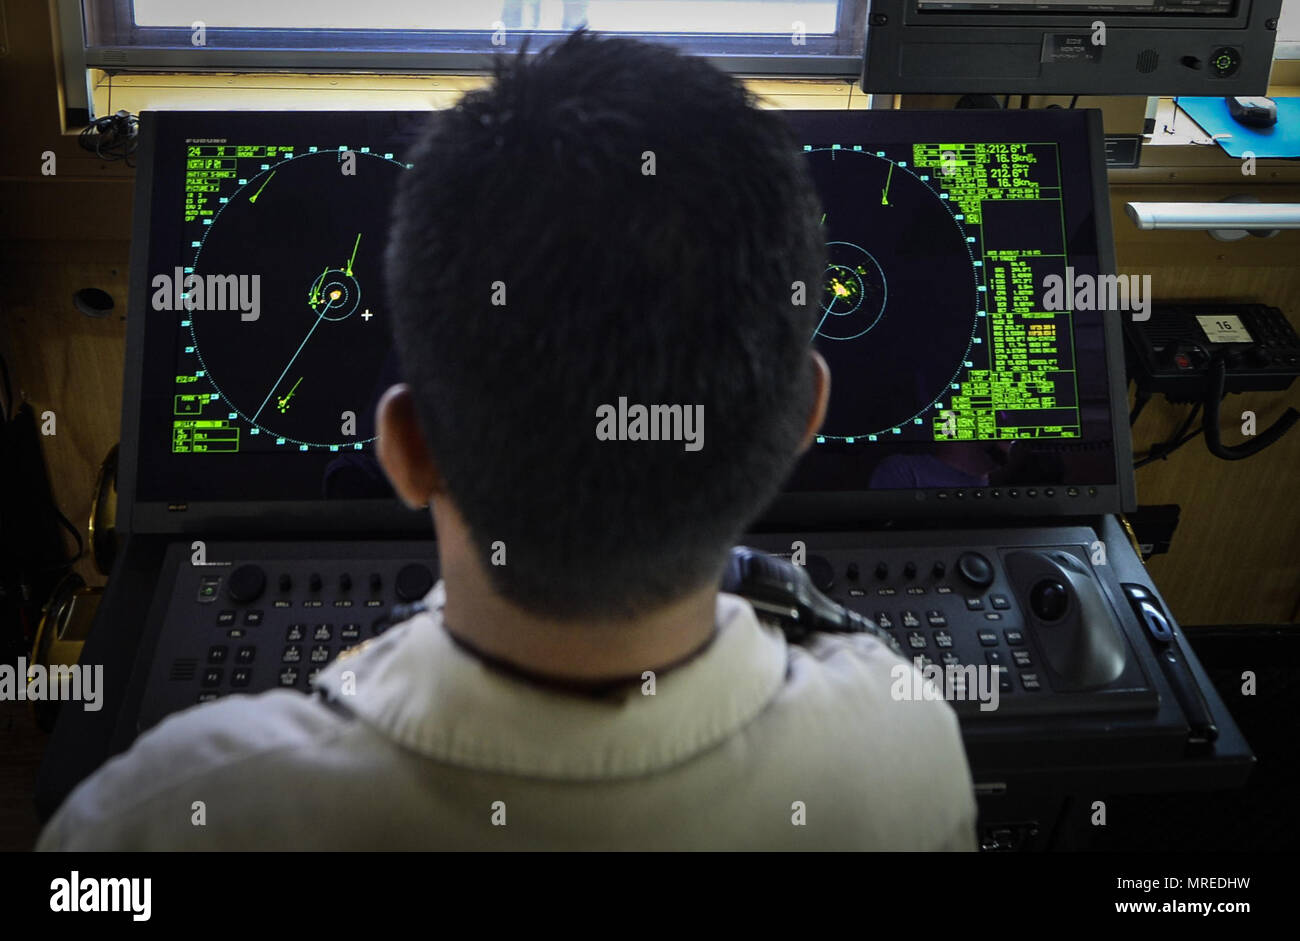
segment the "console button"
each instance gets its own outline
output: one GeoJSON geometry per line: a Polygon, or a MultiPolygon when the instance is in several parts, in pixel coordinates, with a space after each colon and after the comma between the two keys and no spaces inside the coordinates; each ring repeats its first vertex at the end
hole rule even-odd
{"type": "Polygon", "coordinates": [[[256,600],[263,593],[266,583],[265,573],[260,566],[252,564],[246,564],[233,571],[230,576],[227,585],[227,592],[231,599],[239,603],[248,603],[256,600]]]}
{"type": "Polygon", "coordinates": [[[1023,688],[1028,691],[1039,691],[1041,687],[1038,675],[1034,673],[1021,673],[1020,677],[1023,688]]]}
{"type": "Polygon", "coordinates": [[[224,645],[214,645],[209,648],[207,659],[208,663],[213,664],[223,664],[226,660],[228,651],[228,647],[224,645]]]}
{"type": "Polygon", "coordinates": [[[907,635],[908,644],[911,649],[916,650],[926,649],[928,641],[923,633],[913,631],[907,635]]]}
{"type": "Polygon", "coordinates": [[[226,610],[220,612],[217,619],[217,626],[229,626],[234,624],[236,619],[236,612],[232,610],[226,610]]]}
{"type": "Polygon", "coordinates": [[[988,596],[993,608],[997,610],[1006,610],[1010,608],[1010,601],[1005,595],[999,594],[993,594],[988,596]]]}
{"type": "Polygon", "coordinates": [[[245,626],[260,626],[263,620],[264,615],[262,610],[250,610],[245,613],[244,622],[245,626]]]}
{"type": "MultiPolygon", "coordinates": [[[[832,565],[825,557],[818,555],[808,555],[805,570],[815,586],[822,592],[828,592],[834,587],[834,570],[832,565]]],[[[428,578],[428,586],[412,598],[404,600],[414,600],[422,597],[432,585],[432,579],[431,574],[428,578]]],[[[399,572],[399,596],[400,592],[402,575],[399,572]]]]}
{"type": "Polygon", "coordinates": [[[299,642],[305,640],[306,628],[306,624],[291,624],[288,628],[286,640],[290,642],[299,642]]]}
{"type": "Polygon", "coordinates": [[[219,585],[221,580],[219,576],[203,576],[200,580],[200,584],[196,601],[203,603],[209,603],[215,601],[219,585]]]}
{"type": "Polygon", "coordinates": [[[1226,78],[1236,73],[1241,63],[1240,53],[1233,47],[1224,46],[1216,49],[1210,55],[1210,64],[1216,77],[1226,78]]]}
{"type": "Polygon", "coordinates": [[[291,687],[296,684],[299,676],[299,672],[296,667],[289,666],[281,668],[278,675],[278,681],[280,686],[285,687],[291,687]]]}
{"type": "Polygon", "coordinates": [[[256,650],[255,646],[248,645],[239,647],[237,651],[236,658],[237,663],[246,665],[254,662],[256,650]]]}
{"type": "Polygon", "coordinates": [[[240,688],[249,686],[251,682],[252,673],[250,668],[238,668],[232,672],[232,686],[240,688]]]}
{"type": "Polygon", "coordinates": [[[957,562],[958,570],[963,579],[975,587],[982,588],[991,585],[994,579],[994,571],[992,565],[986,557],[976,552],[965,552],[959,557],[957,562]]]}
{"type": "Polygon", "coordinates": [[[991,630],[980,630],[977,635],[982,646],[997,646],[998,642],[998,637],[996,632],[991,630]]]}
{"type": "Polygon", "coordinates": [[[202,688],[210,688],[220,686],[223,678],[223,670],[219,667],[209,667],[204,670],[201,681],[202,688]]]}
{"type": "Polygon", "coordinates": [[[432,573],[426,566],[416,563],[412,563],[405,566],[398,572],[395,587],[395,591],[399,599],[405,601],[413,601],[424,597],[433,586],[434,580],[432,573]]]}

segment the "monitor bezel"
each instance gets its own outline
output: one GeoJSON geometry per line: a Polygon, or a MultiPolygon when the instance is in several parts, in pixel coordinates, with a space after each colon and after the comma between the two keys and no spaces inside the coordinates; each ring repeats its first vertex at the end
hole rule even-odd
{"type": "MultiPolygon", "coordinates": [[[[432,523],[427,509],[412,510],[397,500],[197,501],[185,502],[137,500],[143,401],[144,363],[151,240],[152,179],[160,124],[229,112],[144,112],[140,116],[140,142],[134,199],[121,437],[123,442],[118,517],[122,533],[282,535],[288,533],[396,534],[429,537],[432,523]]],[[[1103,318],[1116,466],[1116,483],[1081,486],[1079,496],[1069,497],[1063,487],[1056,496],[1015,499],[963,493],[960,498],[947,488],[877,491],[780,494],[755,525],[829,526],[848,520],[937,520],[957,514],[972,519],[1073,517],[1129,511],[1137,506],[1127,414],[1127,381],[1124,374],[1122,327],[1116,314],[1103,318]]],[[[1085,119],[1098,242],[1097,255],[1101,274],[1116,273],[1100,111],[1078,111],[1085,119]]],[[[890,113],[914,116],[915,112],[861,111],[863,118],[888,121],[890,113]]]]}
{"type": "MultiPolygon", "coordinates": [[[[289,533],[397,534],[428,538],[433,526],[428,509],[409,509],[397,499],[252,501],[202,501],[178,502],[137,500],[144,379],[147,300],[150,296],[148,267],[151,250],[152,183],[159,123],[180,122],[233,112],[145,111],[140,114],[140,130],[133,212],[121,440],[123,444],[119,492],[118,526],[125,534],[206,534],[283,535],[289,533]]],[[[286,112],[297,116],[312,114],[329,115],[337,112],[286,112]]]]}
{"type": "MultiPolygon", "coordinates": [[[[895,521],[941,520],[955,517],[991,520],[1007,517],[1039,520],[1127,512],[1136,509],[1136,490],[1128,416],[1128,400],[1120,313],[1110,312],[1102,317],[1111,419],[1114,438],[1115,480],[1112,484],[1032,485],[1015,488],[924,488],[911,490],[780,493],[761,518],[761,526],[824,526],[857,522],[875,525],[895,521]]],[[[1102,116],[1098,109],[1080,109],[1073,111],[1084,119],[1096,229],[1099,274],[1116,274],[1102,116]]],[[[983,117],[991,122],[1014,122],[1034,111],[997,111],[983,117]]],[[[789,111],[813,121],[844,119],[843,112],[789,111]]],[[[904,115],[913,120],[916,111],[863,111],[877,120],[894,120],[887,115],[904,115]]],[[[960,114],[969,120],[973,111],[926,112],[960,114]]]]}

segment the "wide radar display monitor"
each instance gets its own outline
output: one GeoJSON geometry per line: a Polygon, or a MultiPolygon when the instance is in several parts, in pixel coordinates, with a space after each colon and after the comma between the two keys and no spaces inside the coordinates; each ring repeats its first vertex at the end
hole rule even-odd
{"type": "Polygon", "coordinates": [[[1076,284],[1119,286],[1113,268],[1099,120],[1095,113],[1054,110],[1026,112],[797,112],[788,114],[821,198],[827,258],[813,343],[831,367],[831,398],[825,424],[793,475],[773,516],[793,522],[825,512],[876,515],[1086,514],[1120,509],[1132,495],[1129,443],[1117,409],[1124,400],[1118,310],[1106,309],[1111,293],[1076,297],[1076,284]]]}
{"type": "Polygon", "coordinates": [[[374,411],[380,394],[398,378],[382,269],[392,201],[398,181],[410,168],[405,155],[431,115],[415,113],[147,113],[141,117],[144,136],[133,276],[132,380],[138,383],[138,412],[127,417],[136,460],[128,468],[139,513],[165,529],[215,517],[255,522],[268,502],[291,515],[298,506],[304,522],[338,523],[349,512],[379,522],[385,515],[404,520],[374,457],[374,411]],[[309,509],[324,501],[330,508],[323,518],[309,509]]]}

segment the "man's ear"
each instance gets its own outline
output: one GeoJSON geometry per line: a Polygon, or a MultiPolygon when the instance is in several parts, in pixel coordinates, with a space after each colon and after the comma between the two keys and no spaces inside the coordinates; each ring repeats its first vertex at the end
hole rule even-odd
{"type": "Polygon", "coordinates": [[[441,477],[420,427],[410,386],[398,384],[389,388],[381,398],[377,408],[376,423],[378,434],[376,449],[378,460],[398,496],[412,509],[427,506],[432,495],[442,489],[441,477]]]}
{"type": "Polygon", "coordinates": [[[813,402],[804,435],[797,452],[802,454],[810,445],[823,424],[828,407],[831,377],[828,365],[817,350],[810,349],[809,354],[813,362],[813,373],[814,393],[813,402]]]}

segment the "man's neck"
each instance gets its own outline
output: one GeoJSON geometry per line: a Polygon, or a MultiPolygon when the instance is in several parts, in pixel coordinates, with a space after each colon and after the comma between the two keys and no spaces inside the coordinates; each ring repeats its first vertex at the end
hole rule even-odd
{"type": "Polygon", "coordinates": [[[646,671],[658,672],[682,661],[706,645],[714,634],[717,588],[711,585],[652,613],[630,620],[557,620],[534,615],[505,600],[484,583],[453,570],[443,572],[445,599],[443,614],[444,628],[466,647],[530,675],[570,683],[598,683],[639,677],[646,671]]]}
{"type": "Polygon", "coordinates": [[[659,609],[629,620],[602,619],[564,620],[535,615],[506,600],[494,590],[457,513],[434,502],[445,600],[442,621],[449,634],[468,648],[525,673],[562,682],[595,683],[638,677],[645,671],[660,671],[684,660],[704,647],[713,637],[718,585],[706,585],[659,609]]]}

